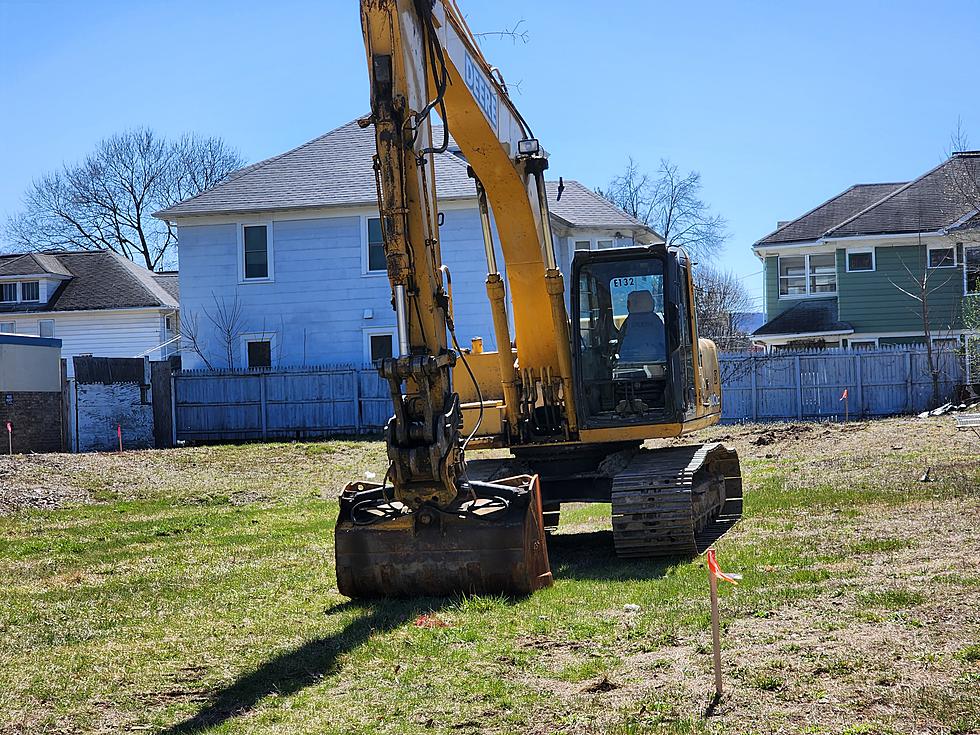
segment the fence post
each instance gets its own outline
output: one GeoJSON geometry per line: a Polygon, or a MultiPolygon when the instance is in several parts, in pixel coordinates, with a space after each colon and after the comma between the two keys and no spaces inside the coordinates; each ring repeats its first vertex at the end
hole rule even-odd
{"type": "Polygon", "coordinates": [[[266,439],[268,434],[267,429],[267,396],[266,375],[264,372],[260,374],[260,405],[262,438],[266,439]]]}
{"type": "Polygon", "coordinates": [[[353,400],[354,422],[354,433],[359,435],[361,428],[360,385],[360,372],[356,367],[352,367],[353,383],[353,400]]]}
{"type": "Polygon", "coordinates": [[[858,407],[857,415],[862,418],[864,417],[863,386],[863,369],[860,351],[854,354],[855,369],[854,367],[855,385],[855,390],[858,407]]]}
{"type": "Polygon", "coordinates": [[[910,348],[906,353],[906,372],[907,402],[908,413],[915,413],[913,377],[913,353],[910,348]]]}
{"type": "Polygon", "coordinates": [[[751,375],[751,387],[752,415],[753,421],[758,421],[757,383],[756,364],[755,355],[750,355],[751,375]]]}
{"type": "Polygon", "coordinates": [[[177,447],[178,426],[177,422],[178,418],[177,413],[177,376],[171,371],[170,379],[171,427],[171,432],[172,446],[177,447]]]}
{"type": "Polygon", "coordinates": [[[797,418],[802,421],[803,413],[803,390],[802,385],[801,362],[800,354],[794,355],[795,367],[795,375],[797,399],[797,418]]]}

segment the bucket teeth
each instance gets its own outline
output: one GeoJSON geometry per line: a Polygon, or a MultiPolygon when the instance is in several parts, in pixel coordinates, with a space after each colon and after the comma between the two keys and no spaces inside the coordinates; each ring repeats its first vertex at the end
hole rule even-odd
{"type": "Polygon", "coordinates": [[[413,512],[396,501],[388,500],[381,485],[360,482],[349,485],[340,498],[340,512],[335,532],[337,580],[340,593],[352,598],[443,596],[462,594],[501,594],[518,597],[550,585],[552,580],[544,536],[538,476],[520,476],[490,483],[471,483],[463,487],[455,500],[443,508],[427,503],[413,512]]]}

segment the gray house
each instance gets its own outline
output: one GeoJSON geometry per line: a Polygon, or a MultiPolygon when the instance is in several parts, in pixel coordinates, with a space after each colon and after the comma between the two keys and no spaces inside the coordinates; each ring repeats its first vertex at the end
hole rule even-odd
{"type": "MultiPolygon", "coordinates": [[[[352,122],[288,152],[239,170],[218,186],[155,215],[178,226],[183,363],[186,368],[273,367],[347,363],[362,364],[394,352],[395,323],[378,220],[372,159],[375,149],[373,130],[352,122]]],[[[453,275],[456,328],[461,343],[479,335],[487,349],[494,349],[493,329],[485,292],[486,263],[474,185],[459,149],[452,149],[435,157],[440,212],[445,216],[441,231],[442,254],[453,275]]],[[[661,242],[658,234],[576,181],[566,181],[560,201],[557,197],[557,183],[549,183],[550,203],[558,256],[566,274],[575,250],[661,242]]]]}

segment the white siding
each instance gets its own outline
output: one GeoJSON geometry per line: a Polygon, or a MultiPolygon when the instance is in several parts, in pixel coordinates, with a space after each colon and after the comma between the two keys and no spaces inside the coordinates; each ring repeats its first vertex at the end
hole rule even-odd
{"type": "Polygon", "coordinates": [[[164,317],[167,311],[158,310],[122,310],[116,311],[19,314],[4,314],[0,319],[14,322],[16,333],[24,335],[39,335],[39,320],[49,319],[55,322],[55,338],[62,340],[62,357],[67,359],[69,376],[73,374],[72,357],[83,353],[101,357],[135,357],[148,350],[154,349],[149,355],[150,359],[162,359],[161,350],[156,349],[164,340],[164,317]]]}

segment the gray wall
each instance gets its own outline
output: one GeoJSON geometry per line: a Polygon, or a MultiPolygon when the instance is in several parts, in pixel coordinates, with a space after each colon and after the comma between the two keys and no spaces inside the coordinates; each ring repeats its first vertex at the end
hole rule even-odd
{"type": "Polygon", "coordinates": [[[77,383],[76,390],[77,431],[78,451],[114,451],[118,449],[117,425],[122,427],[124,449],[149,448],[153,446],[153,406],[148,402],[143,402],[145,391],[140,385],[132,383],[105,384],[101,383],[77,383]]]}
{"type": "MultiPolygon", "coordinates": [[[[365,330],[395,327],[389,284],[385,274],[362,274],[361,218],[355,216],[273,222],[274,282],[239,283],[238,224],[180,226],[180,282],[183,331],[186,335],[196,318],[199,340],[214,368],[229,368],[222,344],[206,314],[216,312],[216,300],[230,306],[238,300],[242,307],[241,331],[247,333],[275,333],[278,345],[273,354],[273,366],[293,366],[365,362],[365,330]],[[373,310],[373,318],[365,318],[365,309],[373,310]]],[[[477,208],[446,210],[442,228],[442,257],[452,272],[457,336],[464,347],[473,336],[483,336],[485,349],[494,349],[493,329],[485,292],[486,263],[477,208]]],[[[182,355],[184,368],[205,368],[205,364],[185,346],[182,355]]],[[[235,345],[235,367],[243,367],[240,345],[235,345]]]]}

